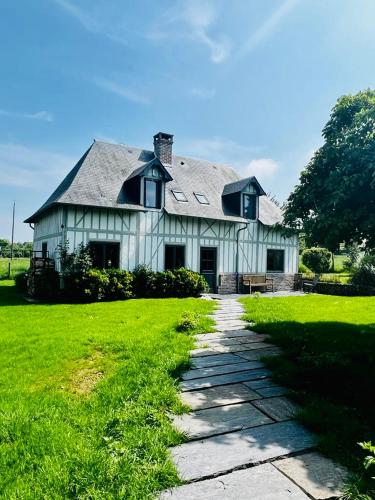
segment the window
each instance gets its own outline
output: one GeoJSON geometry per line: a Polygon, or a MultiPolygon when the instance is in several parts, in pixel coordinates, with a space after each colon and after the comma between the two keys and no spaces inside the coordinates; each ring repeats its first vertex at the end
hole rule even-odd
{"type": "Polygon", "coordinates": [[[144,206],[148,208],[160,208],[161,202],[161,185],[160,181],[155,180],[146,178],[144,184],[144,206]]]}
{"type": "Polygon", "coordinates": [[[90,242],[89,244],[91,256],[93,261],[93,267],[100,268],[100,269],[107,268],[119,268],[120,247],[120,243],[114,242],[90,242]]]}
{"type": "Polygon", "coordinates": [[[172,190],[171,190],[176,200],[180,202],[186,202],[188,201],[185,195],[182,191],[172,190]]]}
{"type": "Polygon", "coordinates": [[[209,204],[209,202],[205,195],[200,193],[194,193],[195,196],[198,202],[202,204],[209,204]]]}
{"type": "Polygon", "coordinates": [[[42,242],[42,258],[44,259],[48,258],[48,243],[46,242],[42,242]]]}
{"type": "Polygon", "coordinates": [[[284,250],[271,249],[267,249],[267,272],[284,272],[284,250]]]}
{"type": "Polygon", "coordinates": [[[185,246],[179,245],[166,245],[165,250],[165,269],[168,270],[179,268],[185,266],[185,246]]]}
{"type": "Polygon", "coordinates": [[[250,220],[256,220],[257,216],[257,197],[256,195],[244,193],[243,196],[243,217],[250,220]]]}

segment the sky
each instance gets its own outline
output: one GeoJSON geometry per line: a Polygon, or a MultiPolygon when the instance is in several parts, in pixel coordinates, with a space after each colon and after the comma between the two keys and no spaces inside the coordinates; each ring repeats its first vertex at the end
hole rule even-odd
{"type": "Polygon", "coordinates": [[[297,182],[301,171],[322,142],[321,131],[338,96],[375,86],[375,0],[145,0],[0,0],[0,237],[10,238],[12,202],[16,201],[15,241],[32,240],[32,230],[22,221],[38,209],[95,139],[152,149],[152,137],[158,130],[174,134],[174,153],[230,164],[243,176],[256,175],[266,192],[283,202],[297,182]]]}

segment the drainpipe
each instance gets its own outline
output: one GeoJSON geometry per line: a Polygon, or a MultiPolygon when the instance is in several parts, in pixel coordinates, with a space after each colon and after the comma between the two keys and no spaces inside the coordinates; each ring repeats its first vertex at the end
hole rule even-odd
{"type": "Polygon", "coordinates": [[[239,233],[244,230],[248,227],[249,222],[246,222],[245,225],[237,230],[236,239],[236,292],[239,293],[239,233]]]}

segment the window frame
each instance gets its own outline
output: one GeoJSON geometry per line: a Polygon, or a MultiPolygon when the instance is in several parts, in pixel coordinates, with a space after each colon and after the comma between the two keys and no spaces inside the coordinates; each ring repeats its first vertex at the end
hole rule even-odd
{"type": "Polygon", "coordinates": [[[160,179],[156,179],[151,177],[144,177],[143,182],[143,206],[146,208],[155,209],[159,209],[161,208],[162,198],[162,182],[160,179]],[[156,204],[154,205],[150,205],[146,203],[147,195],[147,183],[154,183],[156,186],[156,204]]]}
{"type": "Polygon", "coordinates": [[[180,190],[171,189],[171,191],[175,199],[179,202],[188,202],[188,200],[184,192],[180,190]],[[177,195],[178,195],[180,194],[185,198],[183,199],[178,199],[177,195]]]}
{"type": "Polygon", "coordinates": [[[249,193],[244,192],[246,193],[242,193],[242,202],[241,207],[242,205],[242,217],[248,219],[246,220],[255,221],[258,219],[258,198],[259,198],[257,194],[249,193]],[[245,211],[245,197],[248,197],[254,199],[254,214],[253,212],[254,217],[248,217],[248,215],[245,211]]]}
{"type": "Polygon", "coordinates": [[[101,261],[100,266],[92,266],[101,269],[108,269],[117,268],[121,269],[121,244],[119,241],[105,240],[90,240],[88,243],[91,255],[94,260],[92,252],[92,248],[90,249],[91,245],[103,245],[103,248],[101,256],[101,261]],[[107,261],[108,247],[111,246],[118,251],[118,266],[113,265],[106,267],[102,267],[102,264],[107,261]]]}
{"type": "Polygon", "coordinates": [[[196,199],[200,204],[205,205],[210,205],[210,203],[206,195],[202,193],[194,192],[194,195],[196,199]],[[202,201],[198,198],[200,197],[204,198],[205,201],[202,201]]]}
{"type": "Polygon", "coordinates": [[[164,271],[176,269],[181,267],[185,267],[186,263],[186,245],[184,244],[166,243],[164,247],[164,271]],[[178,248],[182,248],[183,250],[183,264],[179,266],[176,266],[176,249],[178,248]],[[169,267],[168,265],[167,267],[167,248],[172,248],[174,249],[173,260],[173,266],[169,267]]]}
{"type": "Polygon", "coordinates": [[[269,273],[284,273],[285,271],[285,249],[269,248],[267,248],[266,255],[266,272],[269,273]],[[282,253],[282,269],[269,269],[268,263],[269,261],[269,252],[278,252],[282,253]]]}

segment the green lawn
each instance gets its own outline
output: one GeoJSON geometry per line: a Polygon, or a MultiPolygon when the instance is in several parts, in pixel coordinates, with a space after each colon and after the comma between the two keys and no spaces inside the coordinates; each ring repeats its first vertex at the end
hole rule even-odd
{"type": "Polygon", "coordinates": [[[30,258],[16,258],[12,260],[5,258],[0,258],[0,279],[8,279],[9,275],[8,268],[9,270],[9,262],[11,262],[11,278],[20,273],[28,270],[30,263],[30,258]]]}
{"type": "Polygon", "coordinates": [[[248,320],[255,322],[254,331],[270,333],[272,342],[283,348],[283,355],[268,362],[276,379],[296,392],[293,396],[304,406],[300,417],[305,424],[320,435],[320,446],[322,451],[356,470],[363,455],[356,442],[370,440],[375,441],[375,411],[374,398],[375,376],[375,297],[343,297],[319,295],[309,295],[300,297],[268,298],[246,298],[242,300],[246,308],[248,320]]]}
{"type": "Polygon", "coordinates": [[[184,310],[202,314],[197,331],[210,331],[211,320],[203,316],[212,310],[212,302],[196,299],[150,299],[78,305],[31,305],[23,302],[10,282],[2,281],[0,287],[0,497],[8,499],[55,499],[76,498],[85,499],[152,498],[153,492],[178,483],[177,474],[168,457],[167,446],[181,442],[182,438],[172,427],[168,418],[168,413],[184,411],[178,397],[176,376],[188,362],[188,352],[193,342],[189,335],[175,332],[184,310]]]}

